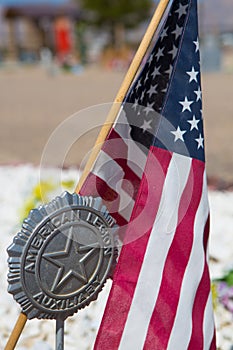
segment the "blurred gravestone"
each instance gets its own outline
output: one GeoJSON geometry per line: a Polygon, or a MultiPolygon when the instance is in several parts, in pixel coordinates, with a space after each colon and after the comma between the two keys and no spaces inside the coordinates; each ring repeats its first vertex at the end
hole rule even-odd
{"type": "Polygon", "coordinates": [[[40,54],[40,58],[42,66],[46,67],[46,68],[50,66],[52,62],[53,59],[51,50],[49,48],[45,47],[44,47],[42,49],[41,47],[40,54]]]}
{"type": "Polygon", "coordinates": [[[40,60],[42,67],[44,67],[49,75],[54,76],[58,73],[58,68],[53,59],[53,55],[50,49],[46,47],[42,47],[40,51],[40,60]]]}
{"type": "Polygon", "coordinates": [[[222,57],[222,53],[218,37],[213,35],[208,35],[206,36],[205,36],[203,41],[202,44],[201,55],[202,71],[205,72],[216,72],[221,70],[222,57]]]}

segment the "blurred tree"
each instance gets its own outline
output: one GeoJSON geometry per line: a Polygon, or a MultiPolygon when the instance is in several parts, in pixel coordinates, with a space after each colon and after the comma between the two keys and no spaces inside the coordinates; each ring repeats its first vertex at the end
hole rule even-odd
{"type": "Polygon", "coordinates": [[[111,35],[111,45],[116,48],[120,48],[124,42],[124,27],[133,27],[137,25],[148,17],[151,8],[154,3],[153,0],[81,0],[84,9],[90,10],[90,15],[91,21],[100,26],[106,26],[109,28],[111,35]]]}

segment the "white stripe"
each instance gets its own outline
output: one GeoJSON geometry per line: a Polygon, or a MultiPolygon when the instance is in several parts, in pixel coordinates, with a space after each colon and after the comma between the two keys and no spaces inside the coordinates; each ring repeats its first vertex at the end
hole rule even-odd
{"type": "MultiPolygon", "coordinates": [[[[107,183],[107,185],[117,192],[119,195],[119,206],[118,211],[121,216],[128,221],[129,221],[135,202],[132,198],[134,189],[132,187],[132,196],[123,190],[122,185],[123,181],[127,181],[128,180],[123,180],[124,172],[121,166],[117,163],[108,155],[103,151],[101,150],[95,163],[92,173],[100,178],[107,183]],[[106,169],[107,166],[107,171],[106,169]]],[[[130,187],[130,184],[127,185],[130,187]]]]}
{"type": "MultiPolygon", "coordinates": [[[[192,160],[177,154],[173,154],[168,170],[163,189],[161,201],[161,206],[163,206],[163,210],[159,210],[160,215],[155,221],[150,237],[133,299],[124,330],[119,348],[119,350],[126,350],[130,349],[139,350],[143,349],[144,344],[150,320],[157,298],[162,277],[162,273],[168,251],[173,239],[175,230],[167,235],[167,218],[169,213],[174,211],[173,205],[174,205],[173,199],[178,197],[180,199],[187,182],[192,160]]],[[[176,222],[178,215],[178,205],[176,208],[176,222]]]]}
{"type": "Polygon", "coordinates": [[[116,191],[118,183],[122,180],[124,176],[124,172],[121,166],[102,150],[101,150],[97,158],[93,168],[92,173],[100,178],[107,183],[107,185],[116,191]]]}
{"type": "Polygon", "coordinates": [[[212,293],[210,292],[207,304],[206,305],[204,316],[203,328],[204,340],[204,346],[203,350],[209,350],[211,345],[214,333],[214,321],[213,310],[212,297],[212,293]]]}
{"type": "Polygon", "coordinates": [[[130,218],[132,213],[135,202],[132,198],[132,197],[127,194],[121,187],[120,189],[119,187],[118,192],[120,196],[120,202],[118,211],[123,218],[128,221],[129,221],[130,218]]]}
{"type": "Polygon", "coordinates": [[[130,133],[131,129],[129,125],[128,121],[126,117],[126,113],[122,107],[114,125],[114,130],[119,134],[126,144],[128,148],[127,163],[128,167],[133,170],[134,173],[140,178],[142,178],[143,173],[146,163],[147,158],[147,154],[142,151],[135,141],[131,139],[130,133]]]}
{"type": "Polygon", "coordinates": [[[116,132],[124,139],[126,139],[130,138],[130,130],[128,121],[126,117],[126,114],[122,106],[117,117],[114,123],[113,127],[116,132]]]}
{"type": "Polygon", "coordinates": [[[205,254],[203,244],[203,234],[208,217],[209,211],[207,193],[207,187],[205,178],[205,174],[204,174],[202,194],[199,206],[195,217],[194,226],[194,239],[189,261],[184,276],[180,293],[180,297],[173,328],[170,337],[167,349],[173,350],[176,349],[187,349],[190,339],[192,331],[192,310],[196,292],[203,273],[204,268],[205,254]]]}
{"type": "Polygon", "coordinates": [[[147,158],[147,154],[141,151],[142,150],[138,147],[136,142],[131,140],[127,140],[128,151],[128,155],[127,164],[129,168],[131,168],[134,173],[141,179],[143,175],[144,170],[146,165],[147,158]]]}

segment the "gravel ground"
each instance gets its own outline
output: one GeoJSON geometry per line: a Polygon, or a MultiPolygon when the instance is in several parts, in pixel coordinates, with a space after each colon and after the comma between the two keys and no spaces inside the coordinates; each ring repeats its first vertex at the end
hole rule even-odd
{"type": "MultiPolygon", "coordinates": [[[[23,206],[27,202],[39,180],[41,173],[38,168],[30,165],[22,165],[20,166],[0,166],[0,182],[1,186],[0,199],[0,224],[1,228],[0,243],[0,296],[0,317],[1,321],[0,326],[0,348],[2,349],[6,342],[13,327],[15,321],[19,313],[19,306],[7,292],[7,259],[6,248],[11,244],[13,237],[18,231],[20,227],[19,224],[23,206]]],[[[212,278],[217,278],[222,276],[225,271],[233,266],[233,210],[232,206],[233,196],[232,192],[209,191],[211,214],[211,232],[210,247],[211,263],[210,265],[212,278]]],[[[97,330],[100,322],[110,287],[110,281],[101,292],[97,302],[91,303],[89,307],[81,311],[76,315],[68,319],[66,323],[66,331],[65,342],[67,350],[87,350],[92,348],[97,330]]],[[[55,325],[54,321],[45,321],[33,320],[27,322],[26,326],[16,350],[25,350],[29,349],[36,350],[50,350],[54,348],[55,325]]],[[[218,304],[215,310],[215,315],[217,331],[217,341],[222,350],[231,350],[233,343],[233,334],[232,329],[233,315],[224,309],[222,305],[218,304]]],[[[54,169],[44,169],[42,172],[43,180],[52,181],[55,186],[50,195],[52,197],[57,194],[60,194],[63,189],[59,186],[60,179],[66,182],[71,179],[76,183],[78,176],[77,169],[71,169],[62,171],[54,169]]]]}

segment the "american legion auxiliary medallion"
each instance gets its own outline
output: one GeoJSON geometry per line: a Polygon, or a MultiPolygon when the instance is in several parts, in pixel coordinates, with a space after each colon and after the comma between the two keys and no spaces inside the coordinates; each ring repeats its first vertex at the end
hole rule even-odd
{"type": "Polygon", "coordinates": [[[96,299],[106,280],[111,275],[116,263],[117,252],[114,232],[115,222],[103,205],[100,198],[85,197],[65,192],[62,196],[45,205],[31,211],[28,218],[24,220],[21,231],[16,236],[12,244],[8,249],[9,259],[8,290],[21,306],[23,313],[27,315],[28,319],[36,318],[43,319],[64,319],[70,316],[96,299]]]}

